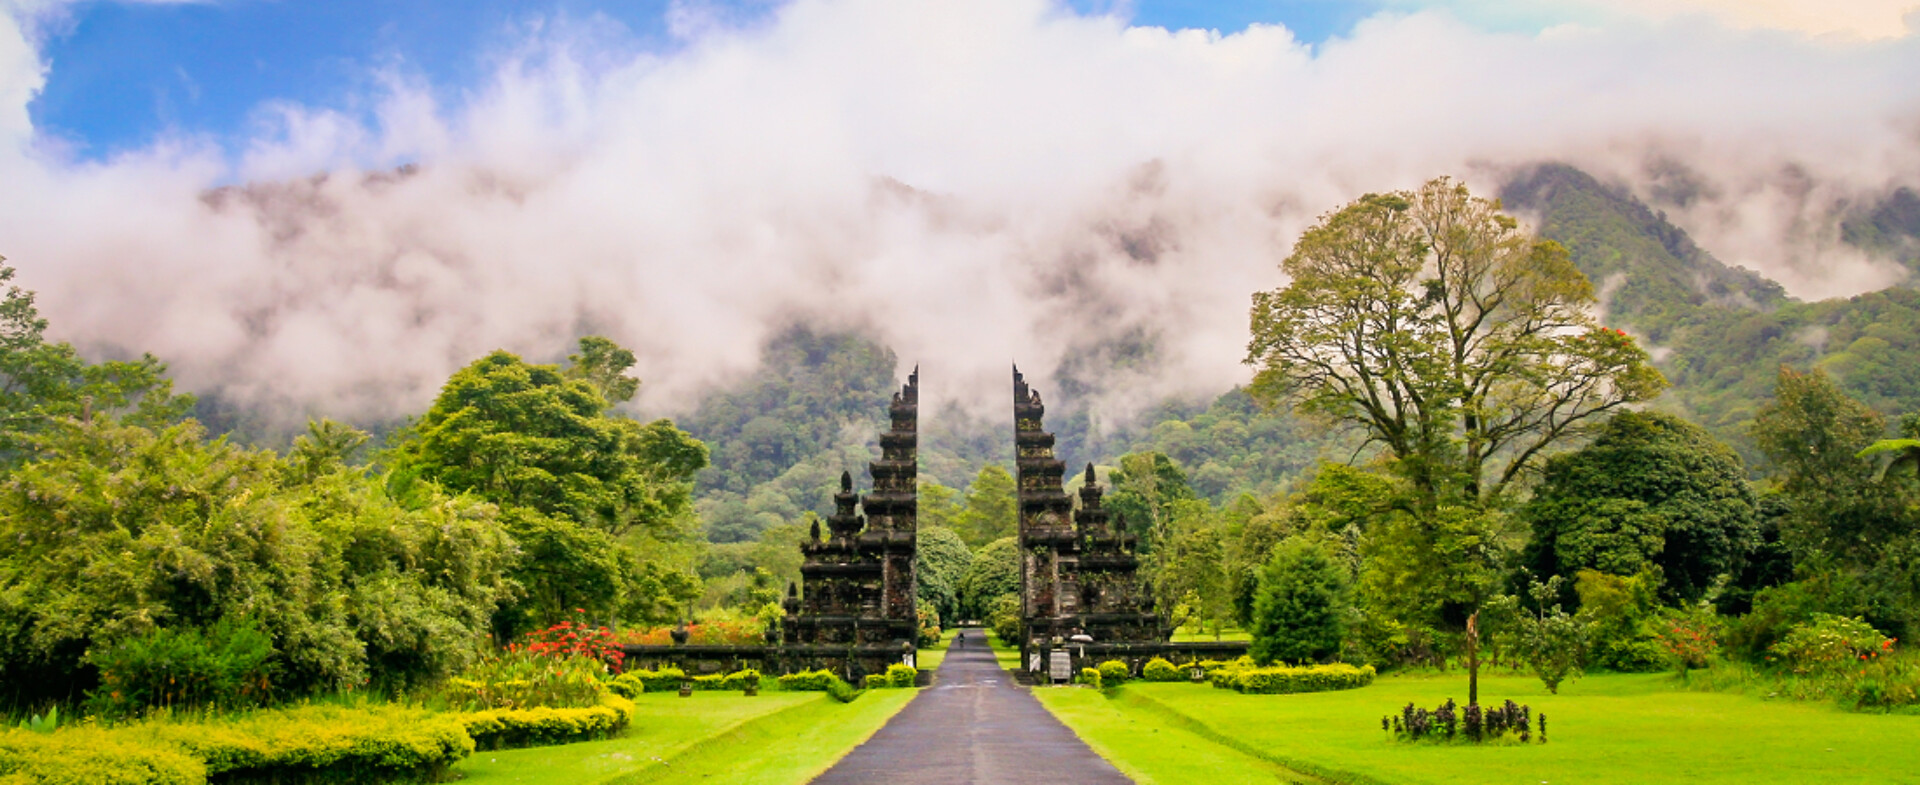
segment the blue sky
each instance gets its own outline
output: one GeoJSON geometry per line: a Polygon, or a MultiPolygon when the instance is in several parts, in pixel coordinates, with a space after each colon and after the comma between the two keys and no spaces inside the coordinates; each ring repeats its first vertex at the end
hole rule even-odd
{"type": "MultiPolygon", "coordinates": [[[[219,0],[215,2],[135,3],[88,0],[71,7],[69,17],[42,44],[42,56],[50,67],[43,90],[28,109],[39,133],[65,140],[76,157],[95,160],[145,146],[164,135],[186,135],[230,146],[247,136],[258,107],[271,100],[338,107],[363,90],[376,67],[391,66],[426,78],[438,91],[457,91],[487,73],[486,53],[506,44],[529,19],[560,16],[576,20],[606,19],[608,34],[639,49],[667,50],[676,44],[667,27],[668,0],[550,0],[534,3],[499,0],[219,0]]],[[[1283,23],[1303,40],[1318,42],[1345,32],[1379,6],[1372,0],[1139,0],[1120,6],[1101,0],[1073,0],[1069,6],[1080,13],[1122,12],[1138,25],[1239,31],[1254,23],[1283,23]]],[[[731,12],[748,21],[774,7],[770,0],[731,0],[731,12]]]]}

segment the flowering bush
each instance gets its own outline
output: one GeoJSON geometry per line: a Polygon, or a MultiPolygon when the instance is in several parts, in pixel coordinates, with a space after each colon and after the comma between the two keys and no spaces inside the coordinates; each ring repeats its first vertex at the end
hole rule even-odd
{"type": "Polygon", "coordinates": [[[431,697],[443,699],[450,708],[467,711],[540,707],[570,708],[595,705],[605,687],[601,679],[606,675],[606,663],[588,656],[578,655],[563,656],[536,654],[526,650],[510,650],[484,659],[458,676],[446,680],[431,697]]]}
{"type": "Polygon", "coordinates": [[[1778,662],[1800,674],[1836,669],[1872,660],[1891,650],[1894,642],[1857,617],[1843,617],[1816,613],[1810,622],[1793,627],[1782,640],[1772,646],[1770,650],[1778,662]]]}
{"type": "MultiPolygon", "coordinates": [[[[556,658],[584,657],[605,663],[607,669],[616,674],[620,672],[624,656],[616,635],[612,630],[574,621],[562,621],[545,629],[526,633],[521,642],[508,646],[509,651],[518,649],[537,656],[556,658]]],[[[585,611],[576,609],[580,614],[585,611]]]]}
{"type": "Polygon", "coordinates": [[[1704,620],[1693,617],[1673,617],[1656,622],[1654,626],[1656,640],[1682,673],[1690,669],[1705,668],[1718,645],[1711,626],[1704,620]]]}

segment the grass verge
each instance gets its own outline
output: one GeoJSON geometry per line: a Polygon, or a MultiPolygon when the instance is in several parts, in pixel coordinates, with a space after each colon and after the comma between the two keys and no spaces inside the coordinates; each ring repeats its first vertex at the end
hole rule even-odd
{"type": "Polygon", "coordinates": [[[1828,706],[1683,690],[1666,675],[1593,675],[1562,686],[1560,695],[1548,695],[1535,678],[1482,677],[1483,702],[1511,698],[1549,716],[1549,744],[1523,745],[1412,744],[1393,740],[1380,730],[1380,718],[1410,701],[1430,708],[1449,698],[1464,698],[1464,676],[1450,675],[1384,678],[1370,687],[1340,692],[1273,696],[1246,695],[1187,684],[1132,683],[1115,692],[1103,708],[1091,704],[1087,690],[1036,690],[1036,694],[1065,722],[1124,772],[1141,772],[1157,781],[1173,781],[1202,754],[1186,751],[1178,744],[1140,743],[1138,737],[1197,738],[1238,754],[1219,758],[1213,779],[1269,782],[1275,763],[1337,782],[1447,783],[1456,782],[1715,782],[1747,784],[1781,782],[1920,782],[1920,717],[1845,713],[1828,706]],[[1113,729],[1116,719],[1131,723],[1122,731],[1113,729]]]}
{"type": "Polygon", "coordinates": [[[736,783],[804,783],[827,768],[880,728],[917,693],[915,689],[870,690],[851,704],[842,704],[819,692],[770,692],[749,699],[736,693],[696,693],[687,699],[670,694],[638,695],[633,723],[625,737],[553,747],[477,753],[454,768],[467,784],[586,785],[678,781],[708,777],[710,781],[736,783]]]}

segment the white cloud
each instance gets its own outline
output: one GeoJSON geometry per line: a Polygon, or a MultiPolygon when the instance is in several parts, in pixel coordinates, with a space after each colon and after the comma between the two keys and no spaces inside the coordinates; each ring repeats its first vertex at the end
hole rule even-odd
{"type": "Polygon", "coordinates": [[[537,25],[484,85],[450,98],[401,71],[380,72],[355,107],[265,106],[237,174],[278,182],[203,199],[205,188],[234,174],[216,152],[174,141],[104,164],[69,164],[36,152],[23,109],[41,68],[18,24],[0,22],[0,197],[0,244],[62,334],[89,346],[155,351],[191,386],[343,416],[417,412],[452,370],[496,346],[555,358],[580,331],[602,331],[637,350],[647,407],[672,409],[709,384],[750,370],[764,337],[796,318],[869,329],[926,370],[930,393],[999,412],[1010,360],[1040,375],[1076,349],[1139,330],[1160,336],[1161,366],[1109,392],[1136,397],[1218,390],[1240,379],[1248,294],[1280,283],[1276,262],[1313,217],[1367,191],[1411,186],[1438,174],[1462,175],[1486,192],[1507,165],[1560,158],[1651,193],[1654,162],[1683,161],[1703,187],[1700,199],[1666,208],[1723,259],[1767,270],[1808,296],[1863,291],[1891,280],[1885,264],[1840,253],[1822,227],[1836,206],[1920,181],[1920,97],[1909,84],[1920,54],[1914,39],[1852,44],[1707,24],[1558,27],[1539,34],[1487,33],[1439,14],[1385,15],[1310,51],[1282,28],[1257,26],[1234,36],[1129,28],[1112,18],[1079,18],[1039,0],[901,3],[884,0],[800,0],[746,30],[709,17],[687,23],[685,46],[670,56],[620,50],[606,39],[537,25]],[[410,177],[377,174],[401,160],[421,164],[410,177]]]}

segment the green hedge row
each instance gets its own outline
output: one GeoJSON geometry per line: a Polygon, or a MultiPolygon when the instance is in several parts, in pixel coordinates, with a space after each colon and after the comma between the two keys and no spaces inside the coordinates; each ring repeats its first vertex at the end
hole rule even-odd
{"type": "Polygon", "coordinates": [[[646,692],[677,692],[682,683],[691,683],[695,691],[743,691],[750,686],[759,685],[761,673],[753,669],[746,669],[727,674],[717,674],[689,677],[682,671],[676,668],[669,667],[656,671],[635,670],[623,673],[607,683],[609,691],[629,699],[646,692]]]}
{"type": "Polygon", "coordinates": [[[446,779],[450,765],[472,753],[475,745],[458,718],[417,709],[388,706],[343,707],[311,705],[201,722],[148,721],[112,730],[83,725],[45,734],[10,731],[0,736],[0,783],[107,783],[131,785],[197,785],[210,779],[224,783],[356,782],[432,782],[446,779]]]}
{"type": "Polygon", "coordinates": [[[628,698],[605,692],[597,706],[581,708],[560,708],[540,707],[513,710],[501,709],[469,713],[461,716],[466,733],[479,748],[493,750],[552,745],[610,737],[629,725],[634,712],[634,705],[628,698]]]}
{"type": "Polygon", "coordinates": [[[1210,673],[1209,682],[1216,688],[1231,689],[1248,694],[1285,694],[1353,689],[1371,684],[1377,671],[1370,665],[1358,667],[1345,664],[1330,664],[1299,667],[1233,668],[1220,668],[1210,673]]]}

